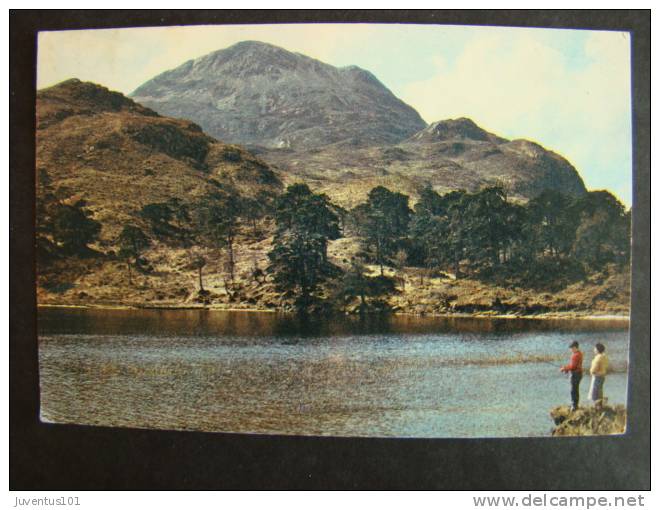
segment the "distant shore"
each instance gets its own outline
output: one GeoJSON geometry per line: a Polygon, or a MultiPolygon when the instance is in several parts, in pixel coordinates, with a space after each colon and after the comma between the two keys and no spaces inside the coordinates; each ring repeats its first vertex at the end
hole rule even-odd
{"type": "MultiPolygon", "coordinates": [[[[390,315],[417,317],[475,318],[494,319],[506,319],[513,320],[517,319],[552,320],[561,319],[592,320],[596,321],[605,320],[630,321],[629,315],[621,315],[575,312],[555,312],[539,314],[498,314],[494,312],[460,313],[436,313],[418,314],[396,311],[390,315]]],[[[38,304],[36,308],[49,309],[47,308],[94,310],[199,310],[230,312],[267,313],[273,313],[289,315],[293,312],[263,308],[232,308],[184,304],[180,305],[139,305],[119,304],[115,305],[97,304],[82,305],[78,304],[49,304],[38,304]]]]}

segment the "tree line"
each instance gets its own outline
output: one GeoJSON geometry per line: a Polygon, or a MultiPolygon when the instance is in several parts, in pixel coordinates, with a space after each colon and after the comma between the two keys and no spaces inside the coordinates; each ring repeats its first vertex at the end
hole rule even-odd
{"type": "MultiPolygon", "coordinates": [[[[185,204],[177,199],[144,205],[136,216],[142,221],[125,223],[116,239],[118,255],[126,264],[130,283],[131,269],[140,271],[145,263],[142,255],[155,240],[191,249],[190,266],[198,271],[200,292],[204,290],[202,271],[208,261],[193,249],[197,246],[212,247],[225,254],[226,288],[235,285],[236,244],[239,234],[260,238],[270,234],[274,235],[266,270],[254,267],[255,279],[263,283],[267,274],[280,292],[291,297],[298,310],[358,300],[361,309],[371,306],[384,306],[382,298],[404,286],[403,268],[417,268],[421,277],[445,274],[455,278],[468,277],[534,287],[553,288],[578,280],[610,264],[627,265],[630,257],[630,212],[608,191],[594,191],[575,197],[548,189],[526,203],[511,200],[502,186],[489,186],[472,193],[461,190],[440,194],[430,187],[423,189],[413,207],[408,196],[379,185],[371,190],[365,202],[348,211],[332,203],[327,195],[313,192],[306,184],[294,184],[278,195],[264,193],[249,198],[226,186],[185,204]],[[357,237],[361,246],[357,255],[342,269],[327,256],[329,243],[344,236],[357,237]],[[375,275],[366,268],[369,263],[376,267],[375,275]],[[258,228],[261,221],[266,221],[266,229],[258,228]]],[[[84,202],[64,204],[49,196],[47,179],[37,205],[37,243],[43,257],[58,252],[67,256],[85,253],[98,237],[102,226],[87,213],[84,202]]]]}
{"type": "Polygon", "coordinates": [[[579,277],[603,268],[607,263],[628,264],[630,255],[630,212],[608,191],[594,191],[575,197],[553,190],[546,190],[525,204],[511,201],[502,186],[488,186],[477,192],[454,191],[441,195],[429,187],[422,190],[413,210],[409,207],[409,197],[382,187],[373,188],[366,202],[351,211],[353,230],[360,236],[366,256],[378,264],[382,271],[383,265],[399,266],[403,263],[437,272],[450,272],[457,278],[467,275],[484,279],[497,279],[513,281],[526,285],[541,285],[579,277]]]}

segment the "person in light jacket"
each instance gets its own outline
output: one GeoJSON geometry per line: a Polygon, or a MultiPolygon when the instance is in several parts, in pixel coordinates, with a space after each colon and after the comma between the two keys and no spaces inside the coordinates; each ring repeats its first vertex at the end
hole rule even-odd
{"type": "Polygon", "coordinates": [[[590,399],[595,403],[602,403],[603,397],[603,387],[609,364],[608,356],[605,353],[605,346],[601,343],[597,343],[594,348],[594,354],[595,354],[590,367],[591,380],[590,393],[590,399]]]}

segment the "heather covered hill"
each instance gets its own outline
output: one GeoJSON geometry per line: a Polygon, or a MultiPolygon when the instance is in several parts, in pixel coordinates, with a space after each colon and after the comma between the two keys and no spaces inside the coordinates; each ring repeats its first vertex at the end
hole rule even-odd
{"type": "Polygon", "coordinates": [[[341,311],[351,313],[386,311],[419,314],[627,314],[629,303],[629,213],[609,192],[586,192],[578,174],[565,160],[528,141],[507,141],[463,119],[437,123],[397,144],[365,146],[349,141],[311,149],[262,149],[257,153],[213,139],[192,121],[166,117],[102,86],[70,80],[37,93],[37,203],[38,297],[40,305],[204,307],[231,309],[341,311]]]}
{"type": "Polygon", "coordinates": [[[189,121],[164,117],[122,95],[95,84],[73,79],[37,92],[37,178],[48,181],[48,187],[58,200],[66,202],[84,201],[88,210],[102,225],[100,240],[112,241],[126,221],[141,221],[137,213],[145,205],[179,199],[186,203],[215,190],[231,188],[248,195],[255,195],[260,191],[277,192],[281,186],[279,178],[265,163],[239,147],[222,143],[205,134],[200,127],[189,121]]]}
{"type": "Polygon", "coordinates": [[[424,128],[426,124],[415,110],[401,101],[369,72],[355,66],[337,68],[306,56],[261,42],[245,41],[187,62],[148,81],[131,94],[132,98],[164,115],[192,120],[200,125],[211,135],[228,142],[273,147],[313,148],[344,141],[365,145],[397,143],[424,128]]]}

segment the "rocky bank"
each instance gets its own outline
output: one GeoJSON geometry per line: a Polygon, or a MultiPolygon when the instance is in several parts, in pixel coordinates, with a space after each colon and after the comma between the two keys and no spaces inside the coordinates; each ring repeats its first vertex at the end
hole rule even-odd
{"type": "Polygon", "coordinates": [[[601,406],[580,407],[575,411],[571,411],[569,406],[560,406],[551,410],[550,415],[556,426],[552,430],[552,436],[581,436],[600,435],[621,434],[625,433],[627,416],[626,408],[622,405],[611,406],[605,405],[601,406]]]}

